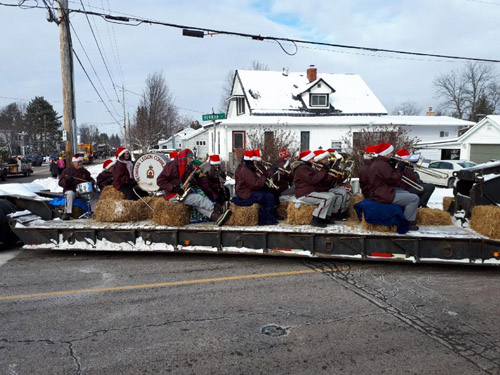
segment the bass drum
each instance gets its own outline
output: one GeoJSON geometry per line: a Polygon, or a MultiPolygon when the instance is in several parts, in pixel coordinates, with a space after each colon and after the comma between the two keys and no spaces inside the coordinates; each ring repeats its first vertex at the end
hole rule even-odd
{"type": "Polygon", "coordinates": [[[149,154],[144,154],[136,160],[133,171],[133,175],[138,184],[141,189],[147,192],[156,192],[159,188],[157,184],[156,185],[157,178],[160,174],[165,166],[170,160],[166,155],[162,154],[151,153],[149,154]]]}

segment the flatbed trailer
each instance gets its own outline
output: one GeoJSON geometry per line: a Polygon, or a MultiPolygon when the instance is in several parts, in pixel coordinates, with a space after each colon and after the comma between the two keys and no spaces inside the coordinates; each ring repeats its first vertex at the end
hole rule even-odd
{"type": "Polygon", "coordinates": [[[229,226],[219,227],[210,223],[192,224],[182,227],[173,227],[156,225],[150,220],[131,223],[105,223],[82,219],[67,221],[57,219],[45,220],[29,211],[21,211],[9,216],[10,224],[13,231],[24,243],[24,248],[33,249],[103,251],[136,251],[233,254],[306,257],[339,259],[423,263],[447,263],[475,265],[500,265],[500,240],[493,240],[466,228],[462,228],[456,225],[444,226],[424,226],[417,232],[409,232],[403,236],[395,233],[362,230],[360,223],[352,222],[330,225],[326,228],[316,228],[308,225],[296,226],[281,224],[274,226],[236,227],[229,226]]]}

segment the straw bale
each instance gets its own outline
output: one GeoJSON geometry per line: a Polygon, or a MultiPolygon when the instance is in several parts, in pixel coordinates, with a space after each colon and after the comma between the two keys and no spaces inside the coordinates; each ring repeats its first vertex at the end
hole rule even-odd
{"type": "Polygon", "coordinates": [[[138,208],[137,208],[139,216],[137,220],[143,220],[152,219],[153,217],[153,213],[156,205],[160,202],[165,200],[164,197],[143,197],[142,200],[140,199],[136,201],[137,203],[138,208]]]}
{"type": "Polygon", "coordinates": [[[179,203],[170,202],[164,199],[160,200],[162,201],[157,201],[154,205],[153,218],[153,222],[161,225],[176,226],[182,226],[186,225],[190,223],[191,209],[189,206],[179,203]]]}
{"type": "Polygon", "coordinates": [[[228,226],[258,226],[259,212],[260,207],[258,204],[254,204],[251,206],[238,206],[233,203],[230,203],[230,209],[233,213],[225,225],[228,226]]]}
{"type": "Polygon", "coordinates": [[[500,207],[491,205],[483,205],[479,206],[475,206],[472,210],[472,215],[469,224],[472,229],[481,234],[490,238],[495,239],[500,239],[500,207]]]}
{"type": "Polygon", "coordinates": [[[280,203],[277,209],[277,214],[282,217],[286,220],[287,216],[287,212],[288,206],[289,201],[280,201],[280,203]]]}
{"type": "Polygon", "coordinates": [[[104,200],[108,199],[113,200],[120,200],[125,198],[125,195],[121,192],[117,190],[112,186],[106,186],[101,192],[100,196],[100,200],[104,200]]]}
{"type": "Polygon", "coordinates": [[[302,203],[300,205],[297,209],[294,202],[289,202],[287,210],[287,223],[293,225],[308,225],[311,223],[313,211],[315,210],[316,206],[314,205],[310,205],[302,203]]]}
{"type": "Polygon", "coordinates": [[[109,222],[130,222],[139,220],[140,214],[139,216],[137,202],[129,200],[116,200],[107,199],[103,200],[99,200],[96,207],[94,214],[94,218],[96,221],[109,222]]]}
{"type": "Polygon", "coordinates": [[[442,202],[443,207],[443,211],[448,212],[450,207],[454,202],[454,197],[443,197],[443,204],[442,202]]]}
{"type": "Polygon", "coordinates": [[[432,226],[443,225],[452,225],[451,217],[449,213],[438,209],[424,208],[418,208],[417,212],[417,216],[416,220],[418,225],[432,226]]]}
{"type": "Polygon", "coordinates": [[[364,196],[361,194],[356,194],[358,195],[354,195],[351,199],[349,207],[349,216],[348,221],[359,221],[356,213],[354,209],[354,205],[364,200],[364,196]]]}
{"type": "Polygon", "coordinates": [[[397,231],[397,226],[395,225],[390,226],[370,224],[366,222],[363,214],[362,223],[361,221],[362,227],[363,229],[371,231],[386,232],[392,232],[396,233],[397,231]]]}

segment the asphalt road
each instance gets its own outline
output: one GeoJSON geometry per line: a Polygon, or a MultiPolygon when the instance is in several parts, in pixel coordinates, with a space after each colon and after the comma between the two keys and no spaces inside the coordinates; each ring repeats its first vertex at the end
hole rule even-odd
{"type": "Polygon", "coordinates": [[[295,258],[176,254],[57,252],[26,250],[5,254],[0,270],[0,313],[2,326],[0,336],[0,374],[319,374],[500,374],[500,327],[498,320],[500,293],[499,268],[325,261],[295,258]]]}

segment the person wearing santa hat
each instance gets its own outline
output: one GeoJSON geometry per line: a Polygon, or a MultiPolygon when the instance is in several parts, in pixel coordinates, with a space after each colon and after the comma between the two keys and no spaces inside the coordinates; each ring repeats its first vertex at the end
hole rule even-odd
{"type": "Polygon", "coordinates": [[[196,171],[200,171],[200,168],[194,165],[195,157],[194,153],[189,149],[183,149],[175,159],[166,164],[157,179],[157,184],[160,189],[164,191],[165,199],[175,203],[181,203],[195,208],[198,212],[214,221],[217,225],[221,226],[225,224],[231,215],[231,211],[219,204],[213,202],[204,195],[198,194],[194,191],[193,187],[198,184],[196,176],[196,171]],[[178,199],[183,196],[187,188],[190,189],[182,202],[178,199]]]}
{"type": "Polygon", "coordinates": [[[102,191],[105,187],[113,184],[113,178],[112,173],[116,160],[108,159],[104,161],[103,166],[103,170],[97,177],[97,184],[100,190],[102,191]]]}
{"type": "Polygon", "coordinates": [[[279,156],[277,161],[275,165],[273,165],[271,169],[275,172],[272,177],[275,184],[278,188],[278,197],[285,191],[290,188],[293,183],[293,176],[290,159],[291,154],[287,149],[283,149],[279,151],[279,156]]]}
{"type": "Polygon", "coordinates": [[[418,230],[416,223],[416,217],[419,200],[418,196],[398,187],[405,167],[403,163],[398,163],[395,169],[389,164],[389,162],[394,153],[394,146],[388,143],[382,142],[376,146],[378,156],[374,160],[369,170],[370,198],[381,203],[390,203],[398,205],[402,207],[404,211],[404,215],[410,223],[409,228],[410,231],[418,230]]]}
{"type": "Polygon", "coordinates": [[[335,198],[334,194],[329,192],[327,187],[331,186],[334,181],[333,177],[328,175],[328,159],[329,153],[324,150],[318,150],[314,152],[308,150],[300,152],[298,162],[293,164],[294,172],[295,196],[301,201],[307,204],[316,205],[311,223],[311,225],[324,228],[327,224],[331,223],[330,218],[326,218],[331,214],[335,198]],[[312,165],[313,161],[316,166],[321,166],[321,170],[312,165]]]}
{"type": "Polygon", "coordinates": [[[377,156],[376,150],[376,146],[372,145],[365,146],[365,149],[363,155],[363,160],[364,162],[358,174],[360,187],[362,193],[365,199],[370,197],[369,170],[374,158],[377,156]]]}
{"type": "Polygon", "coordinates": [[[403,173],[403,175],[423,188],[423,190],[419,190],[414,187],[407,184],[402,181],[397,186],[413,194],[416,194],[419,198],[419,207],[427,208],[427,204],[431,196],[435,189],[435,185],[423,182],[413,168],[413,164],[408,161],[410,157],[410,152],[404,148],[396,151],[395,157],[403,162],[405,166],[403,173]]]}
{"type": "Polygon", "coordinates": [[[138,200],[139,198],[138,194],[146,197],[147,193],[140,189],[134,189],[137,185],[137,183],[133,177],[133,170],[134,164],[131,158],[130,151],[124,147],[119,147],[116,152],[116,162],[112,169],[113,187],[118,191],[122,192],[127,200],[138,200]]]}
{"type": "Polygon", "coordinates": [[[255,150],[245,150],[242,160],[235,171],[236,189],[236,195],[231,201],[240,206],[250,206],[255,203],[260,205],[258,225],[274,225],[278,223],[277,219],[274,213],[274,195],[268,191],[265,191],[265,187],[268,176],[261,171],[257,171],[257,163],[260,158],[260,152],[256,154],[255,150]]]}
{"type": "MultiPolygon", "coordinates": [[[[63,220],[69,220],[72,214],[74,200],[77,195],[76,190],[78,185],[82,183],[91,182],[94,187],[95,185],[95,181],[91,176],[89,171],[83,168],[83,156],[79,154],[75,154],[72,158],[72,163],[69,167],[65,168],[61,174],[59,181],[59,186],[63,187],[63,192],[66,201],[64,213],[62,217],[63,220]]],[[[97,197],[94,190],[90,193],[90,211],[95,206],[97,197]]]]}
{"type": "Polygon", "coordinates": [[[222,205],[229,201],[230,197],[229,189],[224,185],[226,180],[226,174],[221,167],[221,160],[219,155],[210,155],[208,160],[210,166],[210,170],[200,172],[199,181],[200,186],[203,191],[212,201],[222,205]]]}

